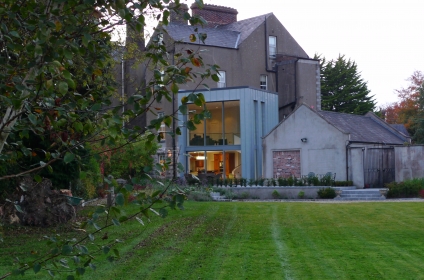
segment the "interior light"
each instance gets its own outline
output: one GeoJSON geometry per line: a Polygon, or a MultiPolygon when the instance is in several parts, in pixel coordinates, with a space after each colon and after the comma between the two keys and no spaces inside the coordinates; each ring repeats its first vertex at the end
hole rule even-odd
{"type": "Polygon", "coordinates": [[[205,156],[198,156],[197,155],[196,160],[204,160],[205,158],[205,156]]]}

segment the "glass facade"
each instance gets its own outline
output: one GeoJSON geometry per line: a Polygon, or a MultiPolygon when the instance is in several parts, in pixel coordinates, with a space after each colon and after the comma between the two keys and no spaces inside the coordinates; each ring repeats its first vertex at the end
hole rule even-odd
{"type": "MultiPolygon", "coordinates": [[[[188,131],[188,147],[199,146],[205,146],[205,149],[198,149],[188,152],[188,170],[190,174],[218,178],[241,178],[241,151],[237,149],[229,150],[228,147],[241,145],[240,122],[240,101],[229,101],[209,102],[205,105],[211,114],[211,117],[196,125],[196,130],[192,131],[188,131]]],[[[193,104],[188,104],[189,118],[203,109],[193,104]]]]}
{"type": "Polygon", "coordinates": [[[204,174],[207,176],[217,178],[241,178],[241,154],[240,150],[231,150],[227,151],[198,151],[188,152],[189,157],[188,158],[188,170],[190,174],[197,176],[204,174]]]}
{"type": "MultiPolygon", "coordinates": [[[[210,146],[233,145],[240,145],[241,140],[240,129],[240,101],[226,101],[222,102],[211,102],[207,103],[207,108],[211,114],[211,118],[201,122],[200,124],[196,125],[196,130],[189,131],[188,146],[210,146]]],[[[189,118],[199,110],[203,109],[193,104],[188,104],[189,118]]]]}

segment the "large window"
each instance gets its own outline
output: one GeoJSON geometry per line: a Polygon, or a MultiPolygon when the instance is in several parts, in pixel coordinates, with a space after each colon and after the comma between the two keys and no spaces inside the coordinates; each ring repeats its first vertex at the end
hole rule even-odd
{"type": "Polygon", "coordinates": [[[267,75],[260,75],[260,88],[264,90],[267,90],[267,75]]]}
{"type": "Polygon", "coordinates": [[[275,58],[277,50],[277,40],[275,36],[269,36],[269,57],[271,58],[275,58]]]}
{"type": "Polygon", "coordinates": [[[232,150],[230,151],[197,151],[189,152],[188,163],[188,173],[197,176],[202,177],[206,177],[206,179],[217,178],[241,178],[241,154],[239,150],[232,150]]]}
{"type": "Polygon", "coordinates": [[[226,72],[224,71],[218,71],[219,75],[218,74],[219,80],[217,83],[217,87],[219,88],[223,88],[226,87],[226,72]]]}
{"type": "MultiPolygon", "coordinates": [[[[229,145],[241,145],[240,124],[240,101],[221,101],[219,102],[210,102],[206,104],[207,108],[211,112],[211,117],[197,125],[195,130],[189,131],[188,144],[190,146],[206,146],[229,145]]],[[[189,118],[193,117],[195,113],[203,109],[193,104],[188,104],[189,118]]]]}

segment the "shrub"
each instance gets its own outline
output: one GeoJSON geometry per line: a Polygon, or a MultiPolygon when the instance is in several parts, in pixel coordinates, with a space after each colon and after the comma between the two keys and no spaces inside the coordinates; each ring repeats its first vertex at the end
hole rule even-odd
{"type": "Polygon", "coordinates": [[[305,192],[304,191],[300,191],[298,194],[298,198],[303,199],[305,196],[305,192]]]}
{"type": "Polygon", "coordinates": [[[353,186],[353,181],[335,181],[334,184],[336,186],[353,186]]]}
{"type": "Polygon", "coordinates": [[[210,201],[213,199],[209,196],[211,195],[207,192],[195,191],[191,191],[188,196],[188,200],[201,201],[210,201]]]}
{"type": "Polygon", "coordinates": [[[247,192],[243,192],[240,194],[240,198],[243,199],[248,199],[249,197],[249,193],[247,192]]]}
{"type": "Polygon", "coordinates": [[[387,198],[404,198],[419,197],[420,193],[420,191],[424,189],[424,178],[416,178],[408,180],[399,183],[397,182],[392,182],[388,184],[385,186],[389,189],[387,194],[387,198]]]}
{"type": "Polygon", "coordinates": [[[278,185],[281,186],[287,186],[288,184],[287,179],[280,177],[276,180],[278,181],[278,185]]]}
{"type": "Polygon", "coordinates": [[[326,188],[321,188],[317,193],[319,197],[319,198],[326,199],[332,199],[336,197],[336,193],[334,189],[330,187],[326,188]]]}
{"type": "Polygon", "coordinates": [[[280,197],[280,193],[276,190],[274,190],[271,195],[274,199],[279,199],[280,197]]]}

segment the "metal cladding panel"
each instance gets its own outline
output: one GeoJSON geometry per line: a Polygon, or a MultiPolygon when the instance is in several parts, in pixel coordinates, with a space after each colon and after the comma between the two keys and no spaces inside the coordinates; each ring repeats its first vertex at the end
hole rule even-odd
{"type": "MultiPolygon", "coordinates": [[[[262,173],[262,135],[263,131],[266,134],[278,124],[278,95],[270,92],[245,87],[247,88],[219,89],[215,89],[208,91],[196,91],[204,94],[206,102],[210,102],[236,100],[240,100],[240,123],[241,143],[242,173],[244,178],[249,178],[261,177],[262,173]],[[255,100],[258,105],[255,113],[255,100]],[[258,133],[255,140],[255,127],[258,133]],[[261,102],[265,102],[262,108],[261,102]],[[262,130],[262,124],[264,127],[262,130]],[[255,175],[255,169],[257,172],[255,175]]],[[[186,154],[186,148],[187,138],[185,132],[178,139],[182,154],[186,154]]],[[[180,159],[180,161],[186,169],[187,163],[183,155],[180,159]]],[[[181,105],[181,98],[189,93],[179,93],[178,101],[181,105]]],[[[179,114],[179,119],[182,120],[183,116],[179,114]]],[[[178,125],[183,125],[181,120],[178,125]]]]}

